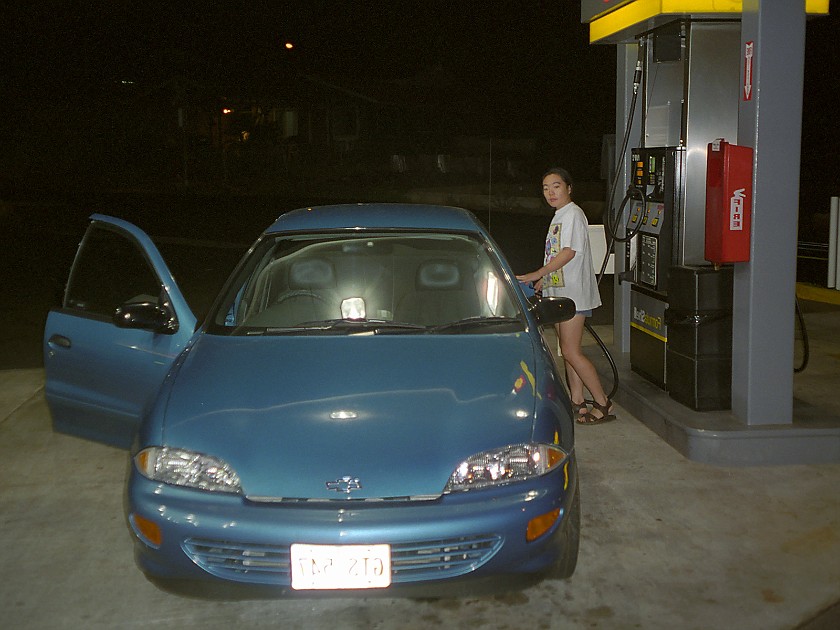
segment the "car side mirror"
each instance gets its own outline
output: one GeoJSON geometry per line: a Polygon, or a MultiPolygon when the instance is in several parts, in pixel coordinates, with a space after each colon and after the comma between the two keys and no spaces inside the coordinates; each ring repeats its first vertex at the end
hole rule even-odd
{"type": "Polygon", "coordinates": [[[116,309],[113,318],[114,324],[119,328],[148,330],[159,334],[174,334],[178,329],[177,318],[168,310],[152,302],[125,303],[116,309]]]}
{"type": "Polygon", "coordinates": [[[576,306],[573,300],[569,298],[558,298],[544,297],[532,299],[532,306],[531,310],[537,318],[539,325],[546,326],[555,324],[569,320],[576,314],[576,306]]]}

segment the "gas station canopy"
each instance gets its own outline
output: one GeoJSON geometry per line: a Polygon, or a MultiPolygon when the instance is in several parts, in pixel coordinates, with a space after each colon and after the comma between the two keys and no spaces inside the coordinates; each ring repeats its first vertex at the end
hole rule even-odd
{"type": "MultiPolygon", "coordinates": [[[[581,0],[581,22],[590,24],[590,43],[604,43],[611,44],[632,42],[642,33],[649,31],[679,17],[689,17],[693,19],[703,19],[729,17],[742,13],[744,1],[740,0],[581,0]]],[[[827,15],[829,11],[829,0],[804,0],[807,15],[827,15]]]]}

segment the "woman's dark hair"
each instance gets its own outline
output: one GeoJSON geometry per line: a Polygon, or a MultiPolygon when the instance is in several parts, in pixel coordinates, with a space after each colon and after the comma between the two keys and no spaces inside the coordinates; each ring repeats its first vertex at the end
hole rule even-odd
{"type": "Polygon", "coordinates": [[[572,178],[570,174],[566,169],[558,167],[554,167],[547,170],[542,177],[543,181],[548,175],[556,175],[560,177],[567,185],[572,186],[573,184],[572,178]]]}

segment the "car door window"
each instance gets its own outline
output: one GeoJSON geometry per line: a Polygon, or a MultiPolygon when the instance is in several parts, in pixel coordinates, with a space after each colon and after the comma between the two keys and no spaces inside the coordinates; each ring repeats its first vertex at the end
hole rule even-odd
{"type": "Polygon", "coordinates": [[[83,311],[88,314],[111,318],[118,307],[128,302],[149,302],[158,303],[161,292],[161,284],[138,245],[131,239],[120,233],[107,227],[93,225],[85,236],[76,259],[65,297],[65,307],[83,311]]]}

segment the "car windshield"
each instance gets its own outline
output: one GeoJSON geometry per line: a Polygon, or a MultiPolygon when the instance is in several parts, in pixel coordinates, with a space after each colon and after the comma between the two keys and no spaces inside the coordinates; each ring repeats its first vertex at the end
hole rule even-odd
{"type": "Polygon", "coordinates": [[[238,335],[367,334],[415,334],[420,333],[469,334],[523,331],[524,323],[520,307],[492,249],[474,237],[460,234],[388,232],[376,233],[266,236],[244,262],[210,319],[208,331],[215,334],[238,335]]]}

